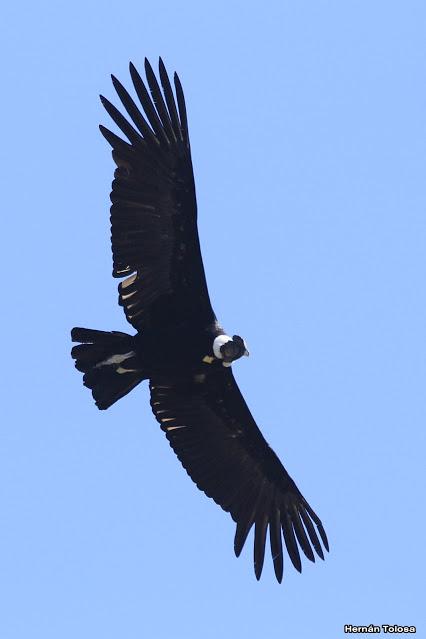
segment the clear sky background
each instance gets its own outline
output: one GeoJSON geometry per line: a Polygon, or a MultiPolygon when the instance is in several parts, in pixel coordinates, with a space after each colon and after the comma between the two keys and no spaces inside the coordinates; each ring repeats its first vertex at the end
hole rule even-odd
{"type": "Polygon", "coordinates": [[[426,205],[425,182],[426,152],[426,5],[423,1],[189,2],[76,2],[19,2],[3,6],[1,39],[2,311],[1,367],[2,413],[0,456],[0,638],[5,639],[189,639],[243,636],[340,639],[344,624],[415,624],[424,637],[424,448],[426,380],[426,205]],[[260,583],[254,579],[251,536],[239,560],[233,555],[233,520],[196,488],[181,467],[151,413],[144,385],[106,412],[98,412],[69,355],[71,326],[131,331],[118,304],[109,244],[109,194],[113,165],[108,146],[97,130],[98,123],[111,124],[97,97],[100,92],[117,103],[109,76],[112,71],[129,87],[128,60],[142,69],[145,55],[156,65],[158,54],[181,78],[186,95],[198,198],[200,236],[210,292],[217,315],[228,330],[245,336],[252,354],[233,369],[261,430],[324,523],[332,549],[325,562],[304,563],[302,576],[288,565],[282,586],[275,582],[269,553],[260,583]]]}

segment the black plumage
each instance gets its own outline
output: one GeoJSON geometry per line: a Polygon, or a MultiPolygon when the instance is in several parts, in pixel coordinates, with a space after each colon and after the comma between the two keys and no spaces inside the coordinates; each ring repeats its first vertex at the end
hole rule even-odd
{"type": "Polygon", "coordinates": [[[231,515],[236,524],[235,553],[240,554],[250,531],[254,526],[254,566],[257,579],[261,577],[268,531],[276,578],[281,582],[283,574],[283,539],[294,568],[301,572],[300,548],[309,560],[315,561],[314,551],[323,559],[323,547],[328,550],[327,538],[321,521],[306,501],[259,430],[234,379],[231,363],[247,353],[244,340],[238,336],[227,336],[217,320],[210,302],[201,255],[197,226],[197,209],[184,95],[178,76],[174,75],[175,98],[164,64],[160,58],[159,67],[160,86],[149,63],[145,59],[145,71],[149,91],[134,66],[130,63],[130,75],[144,114],[116,77],[111,79],[128,116],[129,121],[106,98],[100,97],[105,108],[128,141],[124,140],[103,126],[99,128],[111,147],[116,167],[111,195],[111,235],[114,277],[125,278],[119,285],[119,301],[128,320],[137,331],[136,335],[79,328],[72,329],[72,340],[79,343],[71,350],[77,369],[84,373],[84,384],[89,387],[99,408],[106,409],[143,380],[149,380],[152,410],[175,453],[196,485],[231,515]]]}

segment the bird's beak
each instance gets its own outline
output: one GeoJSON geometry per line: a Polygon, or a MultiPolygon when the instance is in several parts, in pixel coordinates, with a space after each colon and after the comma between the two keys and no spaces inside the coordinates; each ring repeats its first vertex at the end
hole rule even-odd
{"type": "Polygon", "coordinates": [[[243,355],[248,357],[250,353],[249,352],[246,348],[243,355]]]}

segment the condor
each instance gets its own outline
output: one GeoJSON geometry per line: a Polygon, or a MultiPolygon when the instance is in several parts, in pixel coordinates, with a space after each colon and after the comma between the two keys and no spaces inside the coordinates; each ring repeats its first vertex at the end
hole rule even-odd
{"type": "Polygon", "coordinates": [[[236,523],[235,554],[239,557],[250,530],[254,525],[254,569],[257,580],[261,576],[268,530],[276,579],[281,582],[283,574],[283,539],[293,566],[301,572],[300,548],[309,560],[315,561],[314,549],[320,558],[324,558],[322,546],[328,551],[327,538],[322,524],[260,432],[235,381],[232,370],[233,361],[249,354],[245,340],[237,335],[228,335],[217,320],[210,302],[201,255],[197,226],[197,208],[184,96],[178,76],[174,75],[175,97],[164,64],[159,60],[159,84],[149,62],[145,60],[147,87],[134,66],[130,63],[130,72],[136,94],[144,114],[117,78],[112,77],[113,84],[132,124],[106,98],[100,97],[105,109],[127,139],[122,139],[102,125],[99,129],[111,146],[116,167],[111,195],[111,232],[114,278],[124,278],[118,286],[119,302],[136,334],[72,328],[72,341],[79,343],[71,349],[76,368],[84,374],[83,383],[91,390],[98,409],[106,409],[144,380],[149,380],[152,410],[176,455],[196,485],[232,516],[236,523]]]}

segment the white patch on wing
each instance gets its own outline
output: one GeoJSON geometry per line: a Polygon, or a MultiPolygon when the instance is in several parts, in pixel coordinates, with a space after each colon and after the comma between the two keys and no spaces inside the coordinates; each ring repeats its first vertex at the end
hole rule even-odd
{"type": "Polygon", "coordinates": [[[121,374],[126,373],[130,373],[137,372],[140,370],[138,369],[127,369],[120,366],[116,370],[117,373],[121,374]]]}
{"type": "Polygon", "coordinates": [[[125,360],[136,355],[134,351],[130,351],[130,352],[124,354],[120,354],[114,355],[96,364],[94,368],[98,368],[102,366],[110,365],[115,364],[119,364],[123,362],[125,360]]]}
{"type": "Polygon", "coordinates": [[[136,291],[133,291],[133,292],[126,294],[125,295],[122,291],[121,296],[122,300],[125,301],[130,298],[136,295],[136,291]]]}
{"type": "Polygon", "coordinates": [[[135,280],[137,276],[137,273],[134,273],[133,275],[121,282],[121,288],[124,289],[134,283],[135,280]]]}
{"type": "Polygon", "coordinates": [[[215,339],[213,343],[213,352],[216,358],[221,359],[223,359],[222,353],[220,351],[221,346],[232,340],[232,337],[231,337],[227,335],[220,335],[215,338],[215,339]]]}

